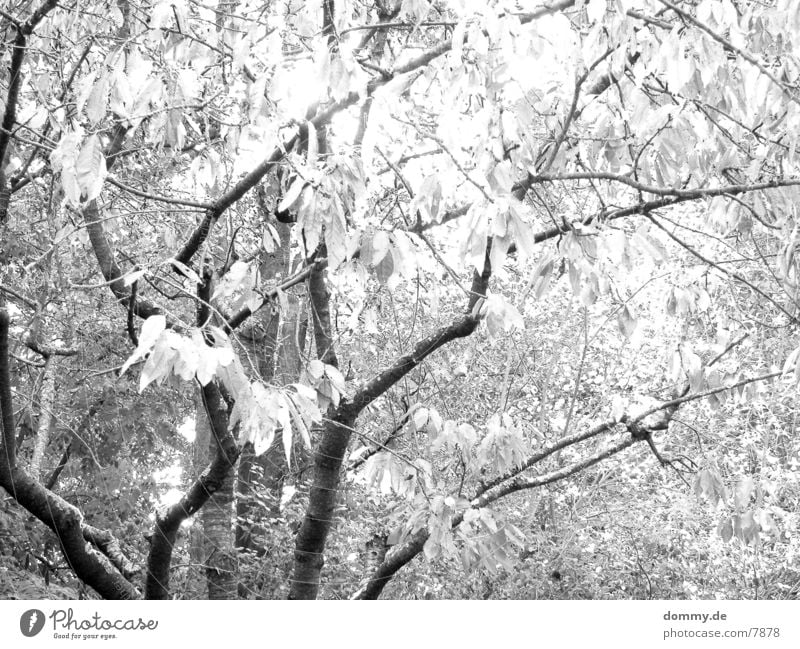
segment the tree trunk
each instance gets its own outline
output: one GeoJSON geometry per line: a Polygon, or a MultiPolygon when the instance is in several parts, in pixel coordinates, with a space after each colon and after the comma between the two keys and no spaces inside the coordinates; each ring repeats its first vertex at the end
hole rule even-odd
{"type": "Polygon", "coordinates": [[[51,355],[46,358],[43,373],[43,378],[39,401],[39,417],[33,453],[30,465],[30,474],[35,480],[40,480],[41,466],[49,442],[53,419],[52,415],[55,403],[55,380],[57,364],[57,355],[51,355]]]}
{"type": "MultiPolygon", "coordinates": [[[[294,573],[289,599],[314,599],[318,596],[320,575],[324,562],[323,554],[328,534],[332,528],[334,508],[338,496],[339,474],[353,428],[360,413],[370,404],[438,349],[459,338],[470,336],[478,326],[479,318],[474,312],[479,299],[486,294],[491,273],[490,255],[492,246],[487,246],[483,272],[474,274],[470,295],[465,315],[418,342],[411,352],[400,357],[389,367],[363,386],[350,400],[342,400],[337,408],[329,411],[321,440],[315,454],[314,484],[311,490],[306,514],[296,540],[294,573]]],[[[317,341],[331,339],[330,321],[323,318],[329,311],[314,303],[316,299],[327,298],[327,290],[314,290],[313,273],[309,281],[312,306],[315,310],[315,337],[317,341]],[[326,331],[316,332],[317,327],[326,327],[326,331]]],[[[317,354],[322,353],[323,346],[318,343],[317,354]]]]}
{"type": "MultiPolygon", "coordinates": [[[[275,440],[268,450],[260,456],[255,455],[252,444],[246,444],[243,448],[238,471],[236,512],[237,516],[235,541],[237,549],[253,551],[260,555],[266,552],[263,538],[265,530],[260,521],[264,516],[277,518],[287,468],[281,440],[277,435],[275,440]],[[267,502],[267,511],[259,511],[258,507],[263,502],[267,502]]],[[[276,382],[283,384],[298,380],[299,368],[292,372],[286,365],[286,358],[299,359],[299,351],[290,349],[293,339],[284,333],[287,328],[294,326],[292,304],[297,302],[297,297],[290,294],[287,298],[289,314],[266,308],[257,313],[248,336],[241,338],[248,353],[255,361],[256,377],[265,382],[276,382]]],[[[262,186],[258,191],[259,204],[265,220],[269,220],[278,232],[280,240],[278,248],[272,253],[265,253],[262,258],[261,275],[265,282],[287,276],[290,269],[291,230],[289,225],[277,222],[270,214],[262,186]]]]}
{"type": "MultiPolygon", "coordinates": [[[[209,599],[237,599],[238,572],[237,567],[238,563],[234,546],[233,528],[234,512],[234,472],[230,470],[225,477],[219,490],[215,492],[203,510],[203,527],[206,551],[206,571],[209,599]]],[[[212,434],[208,452],[213,456],[217,449],[217,442],[212,434]]],[[[198,425],[208,426],[206,419],[198,410],[198,425]]]]}

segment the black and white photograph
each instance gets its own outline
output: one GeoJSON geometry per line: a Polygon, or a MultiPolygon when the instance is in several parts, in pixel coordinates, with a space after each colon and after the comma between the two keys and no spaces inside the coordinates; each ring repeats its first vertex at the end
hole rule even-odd
{"type": "Polygon", "coordinates": [[[409,643],[486,647],[491,641],[527,646],[585,641],[620,647],[658,645],[800,647],[796,602],[800,597],[800,0],[0,0],[0,639],[8,647],[94,641],[122,647],[162,642],[250,643],[262,624],[267,644],[407,647],[409,643]],[[354,600],[385,600],[367,615],[354,600]]]}

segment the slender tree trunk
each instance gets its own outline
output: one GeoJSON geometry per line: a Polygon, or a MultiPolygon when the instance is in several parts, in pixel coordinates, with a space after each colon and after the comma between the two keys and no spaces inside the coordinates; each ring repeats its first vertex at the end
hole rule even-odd
{"type": "MultiPolygon", "coordinates": [[[[353,428],[360,413],[370,404],[438,349],[457,339],[471,335],[477,328],[480,318],[474,313],[478,301],[486,292],[491,274],[490,256],[491,246],[487,246],[484,268],[482,273],[475,272],[465,315],[451,324],[438,330],[415,345],[412,351],[398,358],[393,364],[362,387],[351,400],[343,400],[336,409],[329,411],[321,439],[314,458],[315,473],[306,514],[296,540],[293,579],[289,595],[290,599],[314,599],[318,596],[320,575],[324,562],[323,555],[328,535],[332,527],[334,509],[338,495],[339,475],[353,428]]],[[[312,304],[315,308],[315,328],[328,324],[327,332],[314,332],[318,341],[330,338],[330,322],[319,316],[328,312],[313,301],[328,293],[315,290],[311,285],[310,290],[312,304]]],[[[317,353],[322,349],[318,344],[317,353]]]]}
{"type": "MultiPolygon", "coordinates": [[[[281,440],[277,436],[270,448],[260,456],[255,455],[252,444],[246,444],[243,448],[238,470],[236,511],[237,519],[235,539],[237,549],[266,553],[263,537],[265,531],[258,519],[278,516],[284,481],[288,469],[281,440]],[[259,503],[268,502],[267,511],[259,511],[259,503]],[[255,490],[262,492],[256,498],[255,490]]],[[[289,349],[292,340],[282,334],[291,323],[291,304],[298,299],[292,295],[288,295],[290,314],[263,308],[254,319],[255,324],[250,328],[250,335],[242,338],[248,353],[254,360],[258,378],[265,382],[276,382],[283,384],[297,380],[299,369],[291,374],[285,368],[285,357],[300,354],[289,349]]],[[[269,219],[278,232],[280,239],[278,250],[262,256],[261,275],[266,282],[288,275],[290,260],[291,231],[289,225],[277,222],[270,214],[267,208],[263,187],[259,187],[257,195],[264,219],[269,219]]]]}
{"type": "MultiPolygon", "coordinates": [[[[237,568],[238,564],[233,537],[234,504],[234,489],[235,479],[233,471],[229,471],[220,486],[203,509],[203,527],[206,549],[206,571],[209,599],[237,599],[238,572],[237,568]]],[[[213,435],[208,449],[211,455],[216,454],[217,442],[213,435]]],[[[208,426],[205,420],[203,425],[208,426]]]]}
{"type": "Polygon", "coordinates": [[[43,373],[43,378],[39,401],[39,418],[33,453],[30,465],[30,473],[33,478],[38,480],[40,477],[42,461],[49,443],[53,419],[52,414],[55,402],[55,380],[58,356],[51,355],[46,358],[43,373]]]}
{"type": "MultiPolygon", "coordinates": [[[[192,445],[191,475],[198,477],[214,456],[209,456],[209,445],[211,440],[210,427],[204,421],[206,415],[202,410],[202,402],[199,389],[195,398],[195,438],[192,445]]],[[[190,528],[189,552],[192,562],[199,565],[205,562],[204,532],[199,521],[190,528]]]]}

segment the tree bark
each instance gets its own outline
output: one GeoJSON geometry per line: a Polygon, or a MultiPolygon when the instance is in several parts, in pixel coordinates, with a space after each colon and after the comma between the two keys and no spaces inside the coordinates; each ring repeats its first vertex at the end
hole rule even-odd
{"type": "MultiPolygon", "coordinates": [[[[206,548],[206,573],[209,599],[216,600],[236,599],[238,588],[237,570],[238,562],[234,545],[234,491],[235,477],[232,464],[203,511],[203,526],[206,548]]],[[[209,451],[216,454],[218,445],[217,438],[213,434],[209,451]]],[[[225,407],[223,402],[219,407],[225,407]]]]}
{"type": "Polygon", "coordinates": [[[53,419],[52,414],[55,401],[55,379],[58,356],[51,355],[46,358],[43,373],[43,378],[39,401],[39,417],[32,458],[30,464],[30,472],[33,478],[39,480],[41,471],[41,465],[49,442],[53,419]]]}
{"type": "Polygon", "coordinates": [[[207,502],[212,495],[222,488],[226,480],[231,476],[238,454],[238,449],[228,429],[227,408],[216,385],[212,381],[202,388],[205,414],[208,418],[212,435],[216,442],[214,459],[206,469],[196,480],[179,502],[169,508],[157,517],[151,543],[146,581],[146,599],[168,599],[170,595],[169,586],[171,559],[174,546],[181,523],[199,511],[207,502]]]}
{"type": "MultiPolygon", "coordinates": [[[[255,455],[252,444],[247,444],[243,447],[238,470],[237,501],[236,547],[241,550],[253,551],[260,555],[266,553],[263,536],[265,532],[264,525],[258,521],[265,516],[274,517],[278,515],[284,481],[288,470],[281,440],[277,437],[269,449],[259,457],[255,455]],[[268,504],[266,512],[258,509],[265,499],[268,504]],[[255,490],[260,491],[263,498],[256,499],[255,490]]],[[[250,356],[256,359],[257,378],[265,382],[276,382],[281,385],[298,380],[299,366],[293,371],[287,364],[287,359],[299,357],[299,351],[291,348],[297,342],[285,334],[286,328],[292,326],[297,297],[290,292],[286,297],[290,312],[261,309],[250,332],[258,332],[258,336],[241,337],[250,356]]],[[[263,218],[272,224],[279,234],[280,244],[275,252],[263,254],[261,272],[264,281],[274,281],[287,276],[290,270],[291,227],[274,219],[267,207],[263,187],[257,193],[263,218]]]]}
{"type": "Polygon", "coordinates": [[[0,484],[19,504],[51,529],[56,535],[65,558],[78,577],[106,599],[136,599],[140,597],[139,593],[113,562],[113,558],[102,554],[103,545],[107,549],[114,543],[111,535],[87,526],[79,510],[63,499],[45,488],[40,482],[16,465],[16,450],[15,427],[9,365],[9,349],[8,338],[10,319],[4,305],[0,305],[0,419],[2,423],[2,440],[0,444],[0,484]],[[87,540],[96,542],[101,539],[105,542],[96,549],[88,544],[87,540]]]}
{"type": "MultiPolygon", "coordinates": [[[[305,517],[297,536],[294,561],[294,572],[289,595],[289,599],[314,599],[318,596],[320,575],[324,563],[324,549],[333,521],[333,515],[338,493],[340,471],[353,428],[360,413],[436,350],[454,340],[471,335],[481,321],[475,312],[478,300],[486,294],[491,273],[490,258],[490,246],[487,247],[483,273],[475,273],[465,315],[416,344],[411,352],[402,356],[358,391],[351,400],[342,400],[337,408],[329,412],[314,460],[314,480],[305,517]]],[[[313,299],[321,293],[310,290],[313,299]]],[[[315,327],[322,321],[315,319],[315,327]]]]}

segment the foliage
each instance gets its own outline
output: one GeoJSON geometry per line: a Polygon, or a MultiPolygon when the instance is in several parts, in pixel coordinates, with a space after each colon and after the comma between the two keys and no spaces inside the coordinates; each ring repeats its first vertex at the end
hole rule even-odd
{"type": "Polygon", "coordinates": [[[214,560],[236,546],[230,562],[241,597],[389,597],[626,598],[797,597],[799,441],[796,432],[796,392],[800,374],[797,240],[800,10],[789,0],[562,0],[551,2],[420,0],[207,3],[188,0],[11,1],[0,13],[0,116],[0,408],[3,420],[0,483],[8,494],[0,513],[0,584],[5,597],[147,596],[202,597],[222,572],[214,560]],[[55,396],[43,387],[54,362],[58,387],[55,396]]]}

